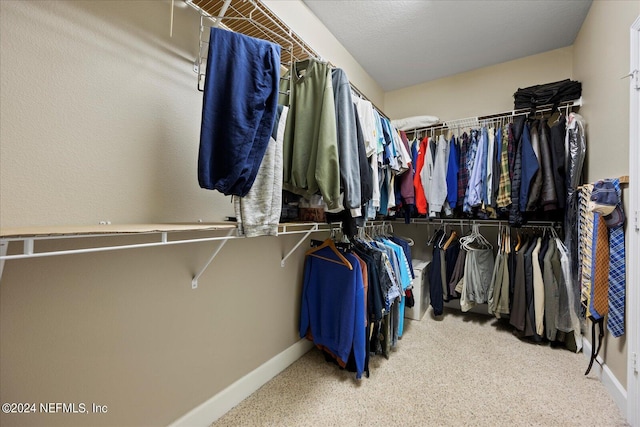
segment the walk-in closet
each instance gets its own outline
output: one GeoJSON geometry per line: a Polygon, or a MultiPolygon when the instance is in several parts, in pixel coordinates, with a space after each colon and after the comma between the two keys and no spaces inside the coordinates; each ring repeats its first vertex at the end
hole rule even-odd
{"type": "Polygon", "coordinates": [[[611,425],[640,426],[638,356],[640,352],[640,191],[640,2],[623,0],[489,1],[229,0],[0,0],[0,426],[110,426],[611,425]]]}

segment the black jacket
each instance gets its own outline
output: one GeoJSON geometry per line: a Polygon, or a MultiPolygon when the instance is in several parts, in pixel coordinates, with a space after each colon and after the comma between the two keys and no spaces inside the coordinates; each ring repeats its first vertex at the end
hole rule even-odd
{"type": "Polygon", "coordinates": [[[542,188],[542,172],[540,154],[540,145],[538,128],[540,122],[536,120],[532,122],[530,130],[530,139],[536,159],[538,168],[530,183],[529,192],[525,210],[528,212],[537,210],[542,188]]]}
{"type": "Polygon", "coordinates": [[[558,200],[555,187],[555,180],[553,172],[553,166],[550,147],[550,130],[547,123],[547,119],[542,119],[540,123],[539,134],[542,174],[542,188],[540,204],[545,211],[553,210],[557,209],[557,204],[558,200]]]}
{"type": "Polygon", "coordinates": [[[550,151],[552,163],[552,168],[553,176],[557,198],[557,209],[564,209],[566,205],[566,200],[567,196],[566,187],[565,156],[565,148],[566,120],[565,116],[560,116],[558,120],[550,129],[550,151]]]}

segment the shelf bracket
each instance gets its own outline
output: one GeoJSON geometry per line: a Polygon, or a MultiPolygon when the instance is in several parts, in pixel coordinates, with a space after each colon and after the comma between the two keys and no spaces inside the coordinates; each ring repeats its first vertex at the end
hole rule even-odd
{"type": "Polygon", "coordinates": [[[314,224],[314,226],[305,233],[305,234],[291,250],[282,258],[281,263],[281,267],[285,267],[285,262],[299,246],[309,237],[312,232],[317,231],[319,230],[318,225],[319,224],[314,224]]]}
{"type": "Polygon", "coordinates": [[[23,243],[23,253],[26,255],[32,255],[34,252],[34,239],[32,238],[26,238],[23,243]]]}
{"type": "Polygon", "coordinates": [[[200,272],[195,275],[192,280],[191,285],[192,289],[198,289],[198,280],[214,259],[218,254],[223,247],[235,231],[235,229],[230,231],[227,235],[228,238],[223,239],[212,255],[207,262],[200,271],[200,272]]]}
{"type": "Polygon", "coordinates": [[[5,263],[5,261],[4,257],[6,256],[9,244],[9,242],[5,240],[0,240],[0,257],[2,257],[2,259],[0,259],[0,280],[1,280],[5,263]]]}

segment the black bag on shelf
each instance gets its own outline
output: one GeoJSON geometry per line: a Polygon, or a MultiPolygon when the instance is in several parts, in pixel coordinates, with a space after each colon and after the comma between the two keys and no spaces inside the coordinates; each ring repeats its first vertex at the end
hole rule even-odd
{"type": "Polygon", "coordinates": [[[581,82],[566,79],[561,81],[545,84],[532,86],[525,88],[519,88],[514,94],[514,109],[521,109],[529,108],[534,112],[539,107],[546,105],[553,105],[553,111],[556,110],[561,102],[575,100],[581,98],[581,82]]]}

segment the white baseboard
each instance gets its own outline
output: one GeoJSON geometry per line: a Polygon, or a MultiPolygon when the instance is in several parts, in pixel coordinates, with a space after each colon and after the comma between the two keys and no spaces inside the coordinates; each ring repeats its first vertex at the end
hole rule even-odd
{"type": "Polygon", "coordinates": [[[196,426],[208,426],[242,401],[305,354],[313,347],[313,343],[305,339],[302,339],[235,382],[203,403],[172,423],[169,427],[196,426]]]}
{"type": "MultiPolygon", "coordinates": [[[[627,412],[627,391],[613,374],[606,364],[598,354],[590,372],[596,374],[603,384],[616,404],[624,415],[626,416],[627,412]]],[[[585,355],[587,362],[590,360],[592,345],[587,339],[583,337],[583,354],[585,355]]]]}

